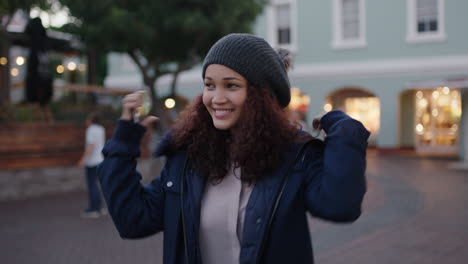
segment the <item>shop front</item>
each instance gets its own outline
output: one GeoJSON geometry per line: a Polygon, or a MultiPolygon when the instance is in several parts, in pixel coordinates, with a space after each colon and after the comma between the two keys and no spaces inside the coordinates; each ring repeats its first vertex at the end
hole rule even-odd
{"type": "Polygon", "coordinates": [[[329,95],[327,98],[323,108],[324,112],[328,112],[332,110],[341,110],[343,111],[353,118],[360,121],[371,133],[369,140],[369,145],[375,146],[380,127],[380,99],[373,94],[362,89],[354,88],[344,88],[346,89],[341,89],[329,95]]]}
{"type": "Polygon", "coordinates": [[[461,104],[461,94],[459,90],[445,86],[432,89],[418,90],[415,94],[415,102],[416,110],[414,134],[415,136],[415,148],[417,152],[426,153],[434,153],[457,154],[459,150],[460,127],[460,123],[462,111],[461,104]]]}
{"type": "Polygon", "coordinates": [[[308,109],[310,102],[310,97],[302,92],[300,88],[294,87],[291,90],[291,100],[287,110],[289,115],[289,118],[298,125],[299,125],[301,129],[309,131],[310,127],[307,123],[307,115],[308,109]]]}
{"type": "Polygon", "coordinates": [[[463,157],[467,145],[466,134],[468,133],[467,124],[468,126],[467,115],[462,114],[466,109],[466,100],[463,96],[468,88],[468,77],[456,78],[409,83],[408,88],[412,91],[412,95],[414,102],[414,122],[413,133],[415,150],[419,153],[450,155],[463,157]],[[465,106],[462,105],[465,100],[465,106]]]}

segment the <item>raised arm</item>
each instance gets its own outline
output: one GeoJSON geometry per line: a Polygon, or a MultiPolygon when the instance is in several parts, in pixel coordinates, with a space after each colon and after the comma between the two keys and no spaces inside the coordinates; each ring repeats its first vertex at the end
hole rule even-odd
{"type": "MultiPolygon", "coordinates": [[[[165,195],[159,178],[155,179],[150,185],[144,187],[141,183],[141,175],[136,169],[137,163],[136,159],[140,156],[140,144],[146,129],[145,127],[158,119],[155,117],[148,117],[140,123],[134,123],[132,116],[132,112],[143,103],[142,97],[144,92],[135,92],[135,93],[125,96],[123,100],[123,110],[121,119],[111,140],[105,146],[103,150],[104,160],[100,165],[98,171],[100,181],[104,196],[107,203],[110,214],[120,234],[124,238],[138,238],[148,236],[162,230],[164,225],[164,203],[165,195]]],[[[160,177],[164,178],[165,173],[164,169],[160,177]]]]}
{"type": "Polygon", "coordinates": [[[307,208],[314,216],[328,220],[340,222],[350,222],[355,220],[361,215],[361,206],[366,189],[365,171],[366,167],[366,156],[367,140],[370,134],[359,121],[356,121],[340,111],[332,111],[322,117],[320,121],[320,126],[327,134],[323,147],[311,147],[306,154],[308,162],[307,167],[306,188],[305,197],[307,208]]]}
{"type": "MultiPolygon", "coordinates": [[[[164,208],[164,203],[165,195],[159,178],[155,179],[150,185],[144,186],[141,183],[141,175],[136,169],[137,163],[136,158],[140,155],[139,144],[143,135],[145,130],[142,126],[131,121],[120,120],[114,136],[105,146],[103,150],[104,160],[100,165],[98,171],[102,189],[111,216],[122,238],[138,238],[151,235],[159,231],[163,230],[164,208]]],[[[164,177],[164,170],[161,177],[164,177]]]]}

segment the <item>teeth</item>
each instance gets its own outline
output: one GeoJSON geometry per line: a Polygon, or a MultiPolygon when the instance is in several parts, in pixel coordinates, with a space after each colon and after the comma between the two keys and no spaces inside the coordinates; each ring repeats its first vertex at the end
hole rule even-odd
{"type": "Polygon", "coordinates": [[[222,114],[234,111],[232,110],[226,110],[222,109],[224,110],[215,110],[215,113],[218,114],[222,114]]]}

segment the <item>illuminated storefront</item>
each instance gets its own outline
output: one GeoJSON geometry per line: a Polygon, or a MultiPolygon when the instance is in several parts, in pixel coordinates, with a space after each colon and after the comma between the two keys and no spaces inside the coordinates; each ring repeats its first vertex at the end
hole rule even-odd
{"type": "Polygon", "coordinates": [[[380,100],[376,97],[359,97],[355,98],[347,98],[345,101],[345,112],[353,118],[362,122],[363,124],[371,133],[378,134],[380,126],[380,100]]]}
{"type": "Polygon", "coordinates": [[[295,88],[291,88],[291,100],[289,105],[289,109],[299,111],[305,114],[307,111],[308,107],[310,103],[310,98],[309,96],[302,93],[301,92],[299,88],[293,87],[295,88]]]}
{"type": "Polygon", "coordinates": [[[372,94],[359,89],[342,89],[332,94],[327,98],[323,108],[324,112],[328,112],[332,110],[341,110],[343,111],[353,118],[360,121],[371,133],[371,137],[369,138],[369,142],[371,145],[375,145],[377,136],[379,134],[380,124],[380,100],[372,94]]]}
{"type": "Polygon", "coordinates": [[[290,120],[296,124],[300,128],[306,131],[309,130],[309,126],[307,123],[307,113],[310,102],[310,97],[307,95],[302,93],[299,88],[291,88],[291,100],[289,105],[287,109],[288,115],[290,120]]]}
{"type": "Polygon", "coordinates": [[[430,90],[420,90],[415,93],[416,116],[415,117],[415,147],[418,152],[430,152],[453,153],[457,153],[459,144],[459,130],[462,111],[461,102],[461,95],[459,90],[450,88],[446,86],[430,90]]]}

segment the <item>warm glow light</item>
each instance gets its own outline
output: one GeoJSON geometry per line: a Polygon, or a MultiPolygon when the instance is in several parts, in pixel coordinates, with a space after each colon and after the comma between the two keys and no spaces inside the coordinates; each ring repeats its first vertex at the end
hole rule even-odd
{"type": "Polygon", "coordinates": [[[377,134],[380,128],[380,100],[376,97],[353,97],[351,98],[346,98],[344,102],[345,112],[351,117],[355,119],[360,121],[367,129],[373,133],[377,134]]]}
{"type": "Polygon", "coordinates": [[[176,103],[176,101],[175,100],[171,98],[167,98],[164,103],[164,106],[165,104],[166,108],[171,109],[175,107],[176,103]]]}
{"type": "Polygon", "coordinates": [[[300,89],[296,87],[292,87],[291,90],[291,98],[290,103],[288,107],[293,110],[298,110],[304,112],[306,111],[308,106],[310,103],[310,97],[307,95],[301,93],[300,89]]]}
{"type": "Polygon", "coordinates": [[[8,61],[9,60],[5,57],[0,57],[0,65],[6,65],[8,61]]]}
{"type": "Polygon", "coordinates": [[[299,107],[301,103],[301,100],[299,96],[295,96],[294,94],[291,95],[290,106],[294,109],[295,109],[299,107]]]}
{"type": "Polygon", "coordinates": [[[424,128],[422,124],[417,124],[415,130],[416,128],[416,130],[420,135],[424,130],[424,128]]]}
{"type": "Polygon", "coordinates": [[[67,65],[67,69],[71,71],[72,71],[76,70],[77,66],[75,62],[69,62],[67,65]]]}
{"type": "Polygon", "coordinates": [[[422,99],[423,97],[423,92],[422,91],[418,91],[416,94],[416,96],[418,99],[422,99]]]}
{"type": "Polygon", "coordinates": [[[24,64],[25,60],[24,57],[20,56],[19,55],[16,59],[16,64],[20,66],[24,64]]]}
{"type": "Polygon", "coordinates": [[[10,72],[13,77],[15,77],[19,75],[19,70],[16,68],[12,68],[10,72]]]}
{"type": "Polygon", "coordinates": [[[82,72],[84,72],[86,69],[86,65],[85,64],[81,64],[78,66],[78,70],[82,72]]]}
{"type": "Polygon", "coordinates": [[[332,109],[332,105],[330,103],[326,103],[323,108],[325,112],[330,112],[332,109]]]}
{"type": "Polygon", "coordinates": [[[428,104],[428,101],[427,100],[423,98],[424,99],[420,99],[418,102],[418,106],[421,108],[426,108],[428,104]]]}
{"type": "Polygon", "coordinates": [[[64,66],[62,65],[58,65],[56,68],[57,73],[62,74],[64,71],[64,66]]]}
{"type": "Polygon", "coordinates": [[[458,143],[458,133],[461,114],[461,97],[456,89],[451,89],[448,87],[440,87],[431,91],[431,97],[426,99],[427,98],[416,99],[416,121],[415,132],[418,136],[417,140],[417,144],[422,146],[423,145],[434,147],[455,147],[458,143]],[[427,100],[427,102],[423,102],[423,100],[427,100]],[[428,107],[421,107],[425,105],[428,107]]]}
{"type": "Polygon", "coordinates": [[[450,91],[449,87],[443,87],[442,91],[444,95],[445,93],[446,95],[450,93],[450,91]]]}

